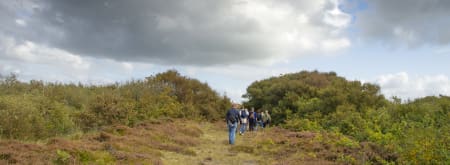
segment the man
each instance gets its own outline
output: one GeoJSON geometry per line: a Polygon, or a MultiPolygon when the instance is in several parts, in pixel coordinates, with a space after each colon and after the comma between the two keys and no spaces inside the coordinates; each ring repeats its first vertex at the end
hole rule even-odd
{"type": "Polygon", "coordinates": [[[255,131],[257,131],[258,127],[258,126],[262,128],[261,129],[263,128],[262,119],[262,115],[261,110],[257,110],[259,111],[255,112],[256,114],[256,118],[255,131]]]}
{"type": "Polygon", "coordinates": [[[235,141],[235,137],[237,126],[239,119],[239,113],[237,109],[238,108],[238,104],[233,104],[231,109],[226,113],[226,120],[229,131],[229,144],[233,145],[235,141]]]}
{"type": "Polygon", "coordinates": [[[269,110],[265,110],[265,115],[264,113],[265,118],[264,123],[264,127],[269,127],[269,125],[271,121],[271,117],[268,111],[269,110]]]}
{"type": "Polygon", "coordinates": [[[249,125],[249,131],[254,131],[256,123],[256,114],[253,107],[252,107],[250,111],[248,119],[249,125]]]}
{"type": "Polygon", "coordinates": [[[244,135],[245,132],[247,128],[248,119],[249,113],[247,109],[242,109],[244,110],[240,111],[240,119],[241,123],[240,130],[240,135],[244,135]]]}

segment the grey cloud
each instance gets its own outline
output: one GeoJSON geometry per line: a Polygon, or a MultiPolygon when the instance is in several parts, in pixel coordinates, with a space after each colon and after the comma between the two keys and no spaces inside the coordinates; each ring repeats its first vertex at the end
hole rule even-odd
{"type": "MultiPolygon", "coordinates": [[[[247,1],[176,0],[111,0],[107,1],[77,0],[51,0],[35,1],[29,0],[27,6],[32,6],[25,9],[8,3],[0,3],[0,8],[5,9],[0,11],[0,20],[9,20],[0,26],[0,32],[14,36],[17,41],[24,41],[28,40],[38,43],[66,50],[72,53],[84,56],[103,57],[123,61],[142,61],[165,64],[180,64],[203,65],[229,64],[235,61],[245,62],[256,61],[275,57],[283,53],[283,48],[277,47],[284,44],[275,40],[271,34],[263,29],[261,22],[252,17],[248,17],[234,10],[236,5],[241,5],[247,1]],[[19,17],[28,24],[24,27],[17,27],[13,20],[19,17]]],[[[320,40],[326,38],[327,33],[331,33],[337,27],[326,27],[321,19],[321,12],[330,8],[328,3],[304,1],[296,1],[285,0],[281,1],[257,1],[260,2],[269,3],[268,7],[284,5],[295,8],[295,14],[305,14],[311,19],[313,29],[317,29],[319,37],[312,37],[320,40]]],[[[273,23],[273,27],[282,26],[273,23]]],[[[340,36],[331,39],[339,38],[340,36]]]]}
{"type": "Polygon", "coordinates": [[[450,43],[450,29],[448,28],[450,25],[450,1],[446,0],[368,0],[367,2],[368,8],[356,14],[356,25],[362,33],[364,38],[376,40],[391,44],[393,43],[413,47],[427,44],[436,45],[446,45],[450,43]]]}

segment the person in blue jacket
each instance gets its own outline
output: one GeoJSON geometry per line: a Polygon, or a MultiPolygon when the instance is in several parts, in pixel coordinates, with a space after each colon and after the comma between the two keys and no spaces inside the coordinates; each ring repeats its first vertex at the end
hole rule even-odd
{"type": "Polygon", "coordinates": [[[235,136],[238,123],[239,119],[239,111],[237,110],[238,106],[238,104],[233,104],[231,109],[226,113],[226,120],[228,128],[229,134],[229,144],[233,145],[235,142],[235,136]]]}

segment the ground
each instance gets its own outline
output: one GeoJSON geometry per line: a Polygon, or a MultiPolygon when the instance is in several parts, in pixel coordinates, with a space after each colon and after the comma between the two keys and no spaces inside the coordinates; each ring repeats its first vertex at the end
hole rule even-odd
{"type": "Polygon", "coordinates": [[[229,165],[300,164],[385,164],[387,160],[395,160],[395,156],[370,143],[359,143],[346,136],[338,133],[322,132],[296,132],[277,127],[266,128],[257,132],[248,132],[243,135],[236,135],[236,145],[228,145],[228,132],[225,122],[204,122],[166,119],[146,122],[138,124],[133,127],[119,125],[106,127],[91,133],[76,133],[72,135],[30,142],[0,139],[0,164],[97,164],[101,165],[118,164],[129,164],[208,165],[229,165]]]}
{"type": "MultiPolygon", "coordinates": [[[[265,164],[264,159],[260,156],[258,156],[244,152],[240,152],[233,150],[233,146],[228,143],[228,132],[225,123],[218,123],[214,124],[208,123],[202,123],[200,127],[204,134],[200,137],[201,143],[197,146],[192,149],[197,153],[197,156],[193,156],[180,154],[175,152],[163,152],[163,160],[164,164],[188,164],[192,165],[197,164],[211,165],[230,164],[252,165],[257,164],[265,164]]],[[[238,134],[236,136],[236,142],[235,146],[240,146],[246,143],[251,143],[254,136],[262,136],[262,132],[249,132],[242,136],[238,134]]]]}

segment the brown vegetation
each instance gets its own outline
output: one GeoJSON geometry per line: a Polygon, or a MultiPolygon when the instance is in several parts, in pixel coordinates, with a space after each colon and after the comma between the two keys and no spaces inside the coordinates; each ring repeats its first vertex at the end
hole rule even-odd
{"type": "Polygon", "coordinates": [[[385,160],[392,161],[398,158],[395,154],[391,154],[380,147],[372,143],[360,143],[348,137],[338,133],[320,132],[311,132],[307,131],[301,132],[295,132],[276,127],[262,132],[250,133],[250,137],[242,139],[246,141],[229,149],[238,152],[245,152],[261,156],[266,158],[266,164],[360,164],[369,163],[382,164],[387,161],[385,160]]]}
{"type": "Polygon", "coordinates": [[[121,125],[117,125],[103,128],[100,132],[87,134],[78,137],[74,136],[70,138],[54,138],[50,139],[44,144],[19,142],[11,140],[0,141],[0,164],[80,164],[84,163],[105,164],[115,163],[120,164],[138,163],[157,164],[162,164],[160,151],[169,151],[189,155],[196,155],[196,153],[189,148],[199,144],[198,138],[203,134],[197,125],[187,121],[182,121],[161,120],[154,122],[142,123],[133,128],[121,125]]]}

